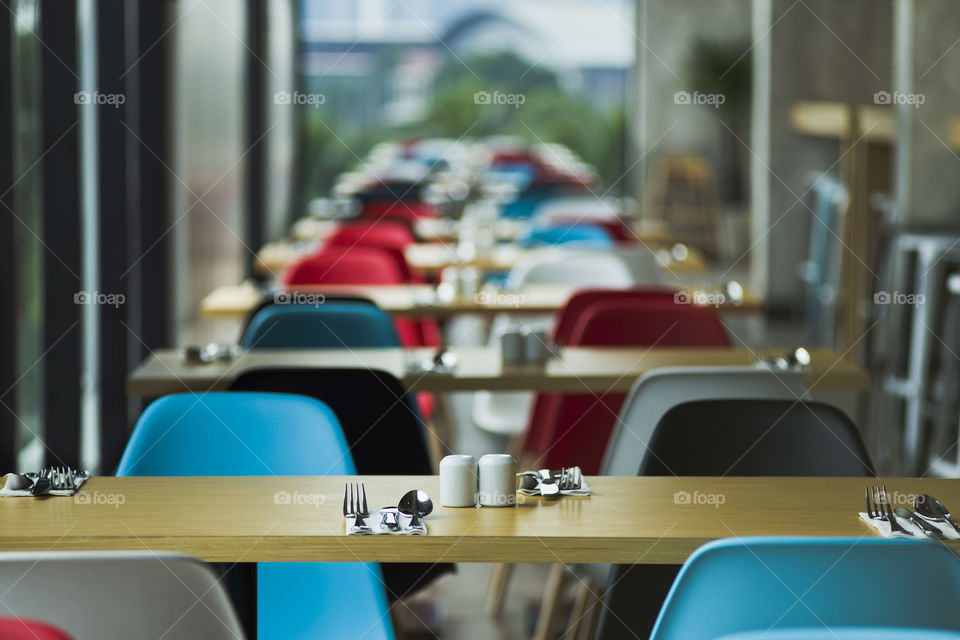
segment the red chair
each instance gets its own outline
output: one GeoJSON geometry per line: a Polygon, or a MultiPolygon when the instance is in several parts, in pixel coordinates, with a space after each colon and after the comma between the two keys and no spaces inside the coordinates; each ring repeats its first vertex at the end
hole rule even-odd
{"type": "Polygon", "coordinates": [[[417,283],[422,282],[421,278],[410,269],[405,257],[405,251],[407,247],[415,242],[415,238],[407,226],[401,223],[387,220],[378,222],[371,220],[360,220],[342,225],[326,240],[326,246],[363,246],[380,248],[390,253],[403,275],[404,281],[417,283]]]}
{"type": "MultiPolygon", "coordinates": [[[[285,287],[295,289],[297,285],[329,284],[334,285],[396,285],[405,283],[405,277],[394,256],[386,249],[364,246],[329,246],[314,254],[305,256],[290,264],[281,279],[285,287]]],[[[402,344],[408,347],[440,345],[439,331],[435,322],[429,320],[419,321],[399,320],[394,321],[402,344]]]]}
{"type": "Polygon", "coordinates": [[[372,219],[380,221],[398,221],[410,227],[418,218],[434,218],[440,215],[431,204],[417,200],[383,199],[374,199],[363,202],[359,215],[359,219],[372,219]]]}
{"type": "Polygon", "coordinates": [[[14,617],[0,617],[0,637],[4,640],[72,640],[71,636],[58,628],[47,623],[33,620],[27,620],[14,617]]]}
{"type": "MultiPolygon", "coordinates": [[[[716,313],[712,309],[674,302],[673,291],[636,289],[605,292],[588,291],[580,301],[576,294],[565,308],[557,325],[556,342],[564,346],[595,346],[730,347],[730,341],[716,313]]],[[[626,396],[620,393],[601,394],[540,394],[536,399],[523,446],[524,453],[536,458],[536,468],[580,465],[585,474],[596,474],[599,470],[609,437],[626,396]]]]}
{"type": "Polygon", "coordinates": [[[667,302],[674,301],[676,292],[672,289],[656,287],[638,287],[621,289],[586,289],[578,291],[570,297],[564,307],[557,313],[552,338],[553,343],[559,345],[569,345],[576,321],[583,315],[587,308],[600,302],[609,301],[616,301],[655,300],[667,302]]]}

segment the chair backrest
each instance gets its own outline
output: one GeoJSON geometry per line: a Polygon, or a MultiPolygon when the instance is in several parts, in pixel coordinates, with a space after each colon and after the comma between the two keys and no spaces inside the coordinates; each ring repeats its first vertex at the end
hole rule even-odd
{"type": "Polygon", "coordinates": [[[745,399],[721,399],[686,402],[670,409],[657,424],[640,467],[640,475],[765,476],[847,476],[858,477],[875,475],[869,455],[856,427],[839,409],[822,403],[791,400],[745,399]]]}
{"type": "Polygon", "coordinates": [[[369,369],[291,368],[259,368],[245,371],[235,378],[230,387],[232,391],[290,393],[314,398],[330,408],[338,418],[344,437],[359,474],[411,475],[430,475],[432,471],[424,430],[425,425],[412,398],[397,379],[388,372],[369,369]]]}
{"type": "Polygon", "coordinates": [[[619,217],[600,217],[563,215],[542,216],[538,215],[535,219],[537,224],[548,226],[567,226],[590,225],[602,228],[607,232],[611,239],[617,243],[626,242],[632,242],[636,240],[636,235],[625,221],[619,217]]]}
{"type": "Polygon", "coordinates": [[[561,245],[574,245],[579,248],[602,249],[613,248],[614,244],[612,239],[606,230],[601,226],[588,224],[573,224],[531,228],[521,240],[521,244],[526,247],[535,247],[561,245]]]}
{"type": "Polygon", "coordinates": [[[275,303],[263,309],[254,316],[240,343],[241,347],[249,349],[330,348],[383,348],[398,347],[400,342],[393,320],[386,312],[366,302],[340,301],[328,302],[315,306],[303,304],[284,305],[275,303]]]}
{"type": "MultiPolygon", "coordinates": [[[[258,303],[247,311],[241,326],[239,344],[247,333],[254,318],[263,310],[276,304],[285,304],[287,299],[279,295],[279,292],[270,292],[263,295],[258,303]],[[283,302],[278,302],[279,298],[283,302]]],[[[341,302],[363,303],[367,305],[377,307],[373,301],[358,294],[358,295],[336,292],[338,293],[324,293],[324,303],[341,302]]]]}
{"type": "Polygon", "coordinates": [[[612,219],[618,217],[624,210],[624,204],[617,199],[593,197],[589,195],[560,197],[544,200],[536,210],[535,217],[537,221],[548,222],[572,218],[586,221],[594,219],[612,219]]]}
{"type": "Polygon", "coordinates": [[[0,617],[0,638],[7,640],[75,640],[64,631],[50,624],[34,620],[15,617],[0,617]]]}
{"type": "MultiPolygon", "coordinates": [[[[620,292],[608,299],[601,299],[581,310],[572,325],[566,346],[729,346],[729,340],[714,312],[710,309],[675,303],[671,295],[666,301],[662,292],[639,291],[636,296],[622,296],[620,292]]],[[[599,470],[609,438],[625,398],[625,394],[607,393],[603,394],[542,394],[537,397],[523,445],[524,451],[537,457],[539,465],[550,467],[579,465],[586,474],[595,473],[599,470]]]]}
{"type": "Polygon", "coordinates": [[[189,640],[241,639],[244,635],[227,594],[210,567],[194,558],[162,551],[76,552],[41,551],[0,553],[0,584],[4,585],[3,603],[5,613],[45,622],[68,631],[70,636],[42,635],[18,636],[6,633],[5,626],[0,626],[2,638],[28,637],[35,639],[71,637],[76,640],[181,638],[189,640]]]}
{"type": "Polygon", "coordinates": [[[571,343],[594,346],[617,346],[624,345],[669,347],[673,346],[694,347],[730,347],[730,341],[716,311],[708,307],[677,303],[673,300],[663,300],[662,295],[646,299],[635,299],[603,300],[587,307],[574,323],[570,335],[571,343]]]}
{"type": "Polygon", "coordinates": [[[777,630],[753,630],[724,635],[713,640],[956,640],[960,635],[954,631],[946,631],[909,627],[887,628],[868,626],[844,627],[833,626],[828,628],[801,628],[777,630]]]}
{"type": "Polygon", "coordinates": [[[801,374],[794,372],[778,372],[746,366],[730,367],[672,367],[652,370],[637,380],[629,393],[611,436],[601,469],[602,475],[637,475],[654,429],[667,411],[680,404],[694,400],[737,399],[782,399],[786,400],[811,399],[805,380],[801,374]]]}
{"type": "MultiPolygon", "coordinates": [[[[328,406],[314,398],[280,393],[214,392],[202,394],[178,394],[159,398],[145,410],[135,428],[121,460],[117,475],[158,476],[355,475],[355,466],[337,418],[328,406]]],[[[378,565],[366,563],[291,563],[259,563],[257,569],[257,629],[262,638],[267,631],[274,637],[347,637],[356,630],[356,619],[367,619],[369,638],[392,640],[394,636],[388,612],[386,594],[378,565]]]]}
{"type": "Polygon", "coordinates": [[[374,247],[357,246],[353,247],[335,247],[324,247],[320,252],[301,257],[289,265],[284,272],[282,280],[285,285],[316,284],[336,284],[359,285],[400,284],[404,281],[402,273],[388,251],[374,247]]]}
{"type": "Polygon", "coordinates": [[[588,307],[602,301],[639,300],[661,300],[665,302],[670,302],[674,300],[675,291],[671,289],[652,287],[632,287],[621,289],[583,289],[576,292],[569,298],[563,308],[557,312],[554,325],[553,342],[559,345],[565,345],[570,343],[570,336],[578,320],[588,307]]]}
{"type": "Polygon", "coordinates": [[[536,252],[519,260],[508,276],[508,285],[518,287],[524,284],[560,284],[590,286],[625,287],[637,284],[633,272],[621,257],[615,253],[568,250],[558,247],[536,252]]]}
{"type": "Polygon", "coordinates": [[[761,537],[721,539],[704,545],[688,558],[669,594],[651,636],[652,640],[712,640],[721,635],[744,631],[854,626],[899,627],[960,631],[960,560],[948,547],[921,541],[873,538],[829,538],[761,537]],[[917,581],[894,579],[891,573],[899,567],[922,567],[917,581]]]}
{"type": "Polygon", "coordinates": [[[436,209],[431,205],[414,197],[412,193],[403,198],[406,189],[396,189],[397,195],[392,197],[378,197],[392,192],[379,191],[361,198],[362,204],[359,216],[362,219],[370,219],[381,221],[413,222],[420,218],[430,218],[439,216],[436,209]]]}
{"type": "Polygon", "coordinates": [[[330,408],[316,399],[290,394],[270,393],[210,392],[202,394],[185,393],[165,396],[151,403],[140,417],[124,452],[117,471],[117,476],[318,475],[353,475],[355,466],[338,420],[330,408]]]}
{"type": "MultiPolygon", "coordinates": [[[[338,417],[358,472],[362,475],[432,475],[433,469],[426,440],[425,425],[412,398],[394,376],[386,372],[368,369],[353,369],[266,368],[245,371],[232,382],[230,390],[294,393],[315,398],[329,406],[338,417]]],[[[389,593],[402,595],[454,569],[447,563],[416,564],[389,563],[381,567],[389,593]]]]}
{"type": "Polygon", "coordinates": [[[405,282],[419,282],[420,280],[411,270],[406,260],[405,253],[406,247],[415,242],[413,235],[406,225],[388,220],[378,221],[360,220],[340,225],[335,233],[326,239],[325,246],[332,247],[346,247],[361,246],[378,248],[388,253],[393,259],[405,282]]]}

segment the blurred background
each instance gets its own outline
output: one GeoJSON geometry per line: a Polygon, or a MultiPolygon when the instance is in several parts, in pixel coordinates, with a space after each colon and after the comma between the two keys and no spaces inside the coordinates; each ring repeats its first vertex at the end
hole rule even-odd
{"type": "Polygon", "coordinates": [[[705,256],[713,281],[741,281],[764,302],[761,316],[736,320],[736,341],[755,346],[774,343],[832,347],[868,369],[872,388],[849,404],[881,469],[902,474],[960,475],[957,447],[960,266],[960,85],[957,81],[960,6],[949,0],[360,0],[345,3],[320,0],[8,0],[0,14],[0,334],[0,468],[37,467],[51,449],[63,460],[111,473],[143,403],[124,394],[125,376],[155,348],[236,338],[236,324],[201,319],[201,301],[214,287],[256,277],[256,253],[265,243],[286,239],[294,221],[351,216],[349,179],[396,146],[439,140],[442,147],[520,147],[561,154],[589,179],[591,196],[618,198],[633,221],[705,256]],[[116,304],[75,304],[78,291],[118,296],[116,304]]]}

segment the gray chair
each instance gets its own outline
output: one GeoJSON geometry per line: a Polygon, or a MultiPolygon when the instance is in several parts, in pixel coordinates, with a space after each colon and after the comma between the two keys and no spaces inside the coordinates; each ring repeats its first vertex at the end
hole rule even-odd
{"type": "Polygon", "coordinates": [[[633,386],[625,402],[607,448],[601,475],[636,475],[654,429],[664,414],[675,406],[689,401],[709,399],[763,399],[812,400],[811,396],[802,374],[795,372],[775,372],[769,369],[749,366],[728,367],[672,367],[653,370],[641,377],[633,386]]]}

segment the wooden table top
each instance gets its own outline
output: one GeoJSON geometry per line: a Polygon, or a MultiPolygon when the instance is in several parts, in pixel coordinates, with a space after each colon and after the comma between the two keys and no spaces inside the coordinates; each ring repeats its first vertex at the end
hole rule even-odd
{"type": "MultiPolygon", "coordinates": [[[[423,241],[459,242],[462,221],[446,218],[421,218],[414,223],[415,235],[423,241]]],[[[291,238],[295,240],[322,240],[333,234],[340,224],[339,220],[304,217],[294,222],[290,231],[291,238]]],[[[664,225],[647,221],[633,226],[632,233],[638,242],[659,247],[670,246],[677,243],[677,239],[671,235],[664,225]]],[[[527,229],[529,222],[524,220],[498,219],[487,227],[497,241],[515,242],[527,229]]]]}
{"type": "MultiPolygon", "coordinates": [[[[241,353],[233,361],[204,364],[185,364],[175,350],[159,350],[142,362],[127,379],[127,392],[132,395],[154,396],[187,391],[227,390],[234,378],[249,369],[268,367],[321,367],[377,369],[387,371],[398,378],[408,390],[417,392],[492,391],[545,391],[573,393],[627,392],[639,376],[653,369],[672,366],[751,366],[755,356],[747,349],[721,348],[667,348],[569,347],[563,349],[560,356],[547,361],[546,365],[503,366],[498,348],[483,347],[450,348],[459,361],[456,370],[450,375],[409,372],[405,366],[406,360],[416,355],[420,360],[431,357],[431,349],[402,350],[398,349],[253,350],[241,353]]],[[[811,364],[804,376],[813,389],[865,389],[870,378],[863,369],[831,350],[811,350],[811,364]]],[[[785,351],[773,349],[776,355],[785,351]]]]}
{"type": "MultiPolygon", "coordinates": [[[[0,498],[0,550],[160,550],[181,552],[211,562],[299,561],[456,562],[682,563],[698,546],[718,538],[759,535],[876,537],[877,533],[856,516],[863,509],[865,478],[590,477],[594,496],[553,499],[519,496],[517,508],[436,508],[428,518],[429,536],[344,536],[341,511],[344,481],[364,481],[371,509],[393,504],[409,489],[423,489],[436,501],[439,496],[437,476],[371,477],[93,478],[85,485],[81,498],[0,498]]],[[[904,504],[915,493],[930,493],[955,509],[960,505],[960,479],[880,479],[904,504]]],[[[960,540],[946,543],[960,551],[960,540]]]]}
{"type": "MultiPolygon", "coordinates": [[[[409,246],[405,252],[410,268],[426,273],[435,273],[447,267],[471,267],[485,271],[509,271],[522,258],[532,253],[544,251],[551,248],[525,248],[512,244],[496,245],[490,253],[467,256],[459,254],[455,245],[438,243],[417,243],[409,246]]],[[[318,245],[313,242],[272,242],[263,246],[257,255],[255,268],[259,274],[269,276],[279,276],[287,265],[295,259],[316,249],[318,245]]],[[[705,259],[697,250],[688,247],[687,257],[681,261],[674,260],[668,250],[663,253],[668,262],[663,265],[664,269],[676,275],[704,273],[707,269],[705,259]]]]}
{"type": "MultiPolygon", "coordinates": [[[[444,302],[437,299],[435,287],[425,284],[356,286],[334,285],[296,286],[296,291],[303,293],[354,293],[370,299],[379,307],[394,316],[411,317],[446,317],[461,314],[552,314],[560,310],[578,289],[561,285],[531,285],[518,292],[492,291],[484,290],[472,297],[460,297],[444,302]]],[[[201,301],[201,310],[204,317],[214,319],[241,319],[262,300],[264,294],[250,283],[218,287],[201,301]]],[[[724,298],[722,303],[712,306],[725,313],[757,313],[763,310],[762,300],[749,291],[744,291],[742,299],[735,302],[724,298]]],[[[716,299],[716,293],[708,288],[692,288],[689,298],[695,303],[716,299]]]]}

